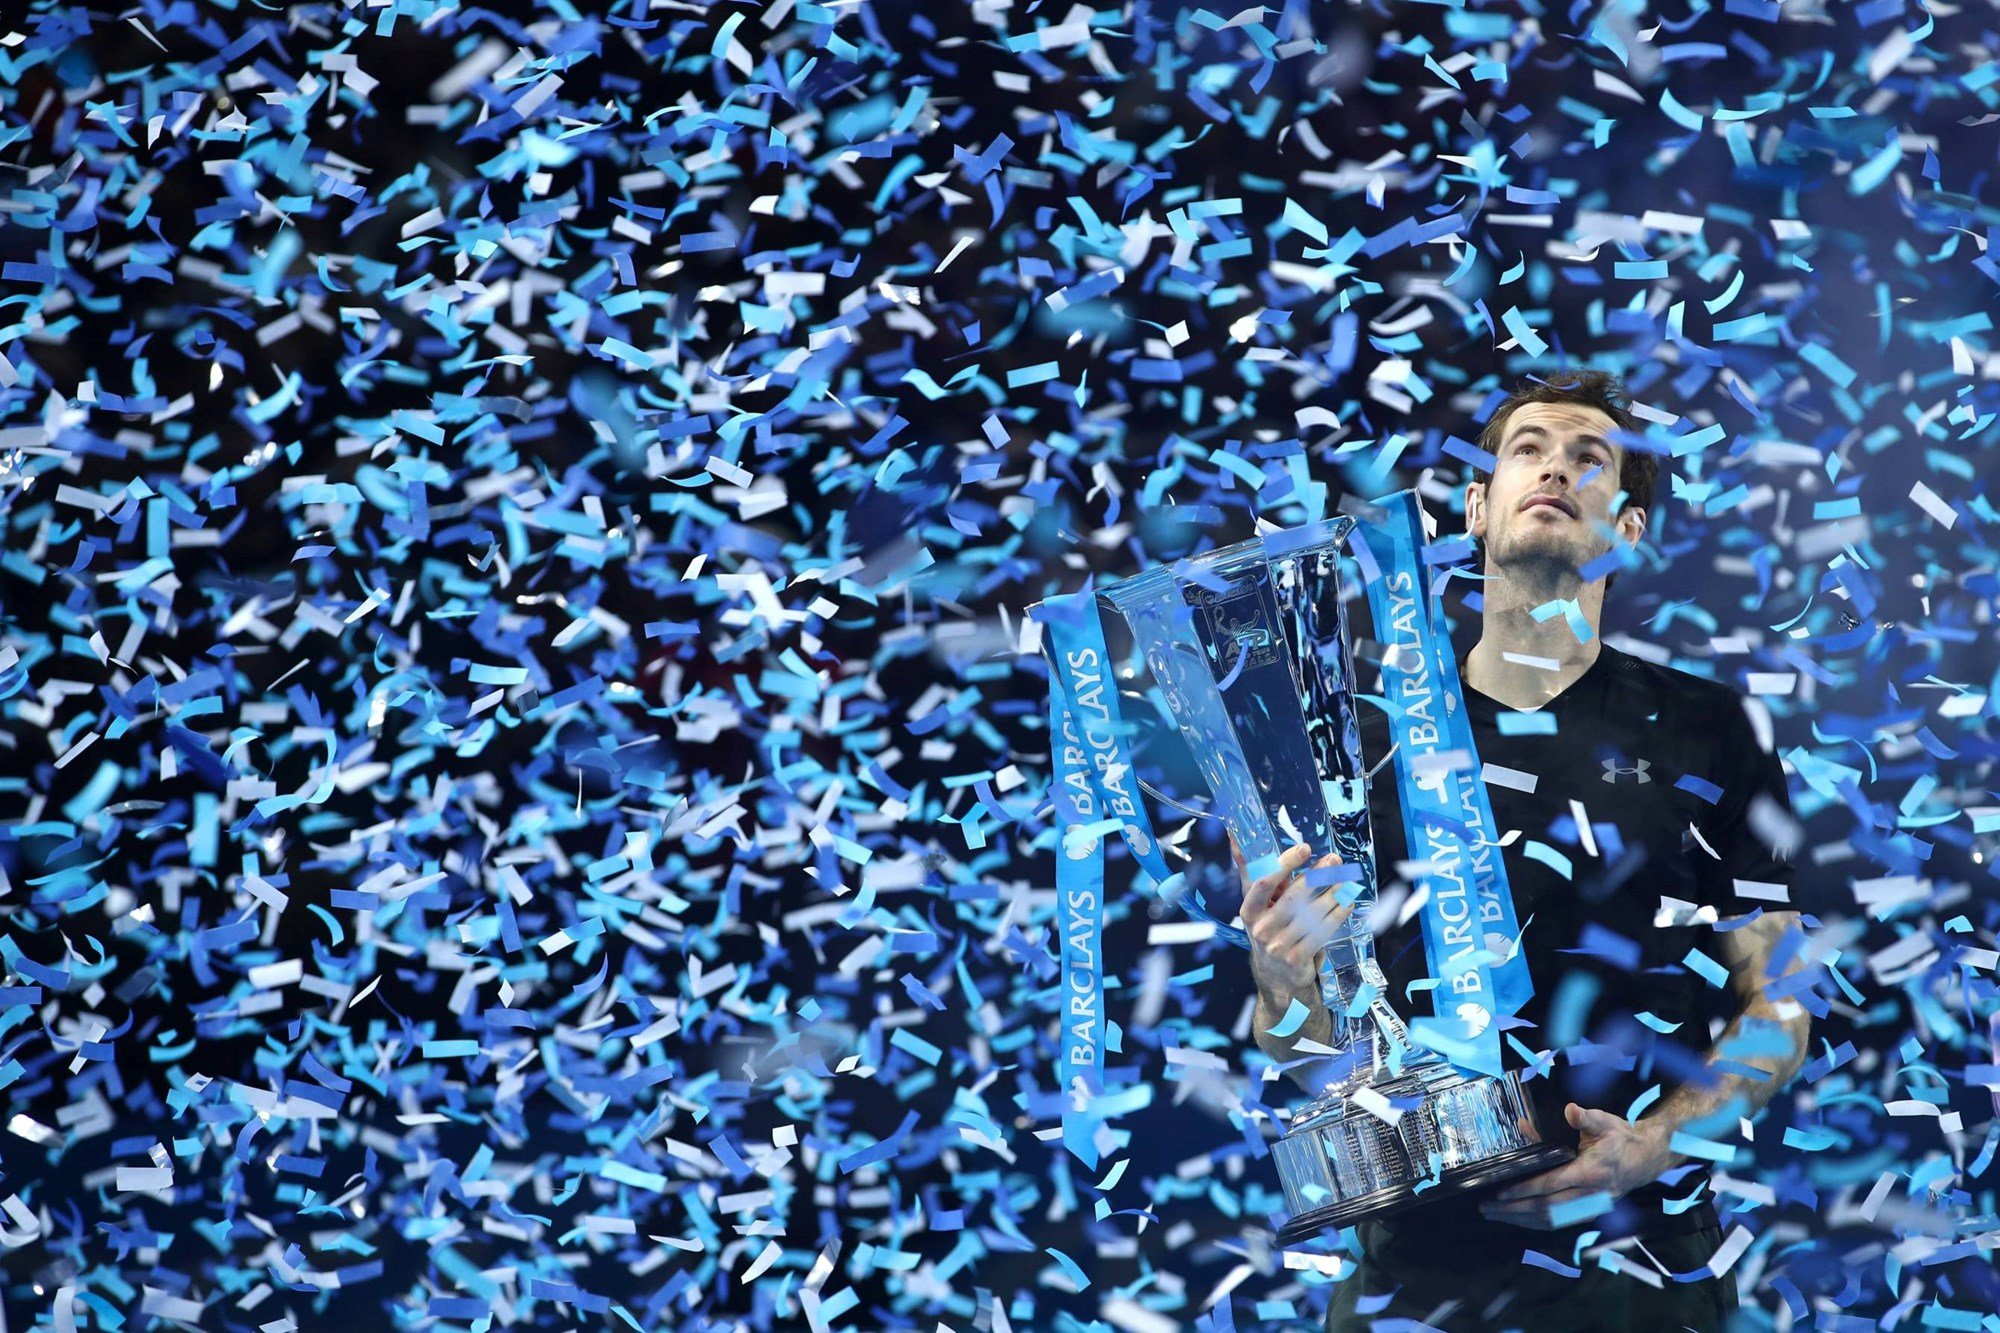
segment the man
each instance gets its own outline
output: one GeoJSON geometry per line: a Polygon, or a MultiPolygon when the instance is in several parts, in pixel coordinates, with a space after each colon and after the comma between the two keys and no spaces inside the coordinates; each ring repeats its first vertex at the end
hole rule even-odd
{"type": "MultiPolygon", "coordinates": [[[[1641,433],[1613,376],[1588,370],[1521,387],[1495,410],[1479,440],[1496,459],[1489,479],[1468,484],[1465,516],[1482,568],[1480,639],[1459,663],[1466,705],[1492,803],[1535,995],[1506,1034],[1509,1066],[1537,1071],[1527,1084],[1542,1135],[1577,1149],[1574,1162],[1472,1199],[1449,1199],[1357,1226],[1358,1269],[1335,1286],[1327,1328],[1364,1331],[1376,1320],[1413,1319],[1441,1328],[1722,1329],[1736,1306],[1734,1278],[1708,1270],[1721,1240],[1704,1161],[1675,1151],[1674,1134],[1727,1143],[1804,1061],[1810,1018],[1787,979],[1805,966],[1796,912],[1788,908],[1793,830],[1783,772],[1734,689],[1606,647],[1598,635],[1613,543],[1637,544],[1644,532],[1658,463],[1616,436],[1641,433]],[[1577,1222],[1595,1197],[1612,1201],[1609,1209],[1577,1222]],[[1614,1243],[1612,1269],[1587,1244],[1614,1243]]],[[[1324,1051],[1331,1026],[1318,990],[1317,954],[1352,911],[1314,884],[1303,845],[1287,851],[1276,872],[1246,885],[1243,919],[1252,941],[1258,1043],[1317,1092],[1311,1056],[1324,1051]],[[1296,997],[1312,1015],[1289,1039],[1270,1036],[1296,997]]],[[[1377,920],[1378,950],[1395,1004],[1407,1014],[1430,1012],[1420,923],[1409,913],[1403,925],[1377,920]]],[[[1382,887],[1408,859],[1391,768],[1371,781],[1371,822],[1382,887]]],[[[1364,711],[1364,757],[1373,769],[1390,753],[1387,721],[1373,708],[1364,711]]]]}

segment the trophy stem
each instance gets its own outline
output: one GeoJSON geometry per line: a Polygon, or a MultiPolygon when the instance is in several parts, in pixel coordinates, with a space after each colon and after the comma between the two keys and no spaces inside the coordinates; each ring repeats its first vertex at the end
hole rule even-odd
{"type": "MultiPolygon", "coordinates": [[[[1386,994],[1388,984],[1374,957],[1372,938],[1364,922],[1354,921],[1354,928],[1330,943],[1320,956],[1322,994],[1331,1018],[1332,1035],[1329,1045],[1342,1053],[1340,1085],[1353,1080],[1367,1083],[1382,1074],[1405,1071],[1417,1065],[1440,1062],[1442,1058],[1416,1044],[1386,994]]],[[[1365,916],[1365,901],[1356,904],[1355,917],[1365,916]]]]}

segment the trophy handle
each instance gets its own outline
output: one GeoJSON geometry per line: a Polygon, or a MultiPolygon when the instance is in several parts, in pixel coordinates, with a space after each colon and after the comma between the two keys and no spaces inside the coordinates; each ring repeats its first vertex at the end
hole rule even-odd
{"type": "Polygon", "coordinates": [[[1149,793],[1159,802],[1196,818],[1215,820],[1223,823],[1223,817],[1207,811],[1199,810],[1163,793],[1142,778],[1136,779],[1140,788],[1149,793]]]}

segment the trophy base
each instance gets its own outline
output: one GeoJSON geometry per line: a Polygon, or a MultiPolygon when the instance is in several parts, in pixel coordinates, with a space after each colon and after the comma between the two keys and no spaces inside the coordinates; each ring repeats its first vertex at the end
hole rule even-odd
{"type": "Polygon", "coordinates": [[[1443,1199],[1473,1195],[1512,1180],[1538,1174],[1573,1160],[1575,1152],[1558,1144],[1529,1144],[1468,1165],[1442,1171],[1437,1182],[1420,1192],[1410,1185],[1397,1186],[1318,1207],[1292,1217],[1276,1232],[1280,1247],[1291,1247],[1325,1230],[1344,1228],[1364,1219],[1377,1219],[1413,1211],[1443,1199]]]}
{"type": "Polygon", "coordinates": [[[1470,1075],[1432,1058],[1393,1073],[1380,1067],[1354,1073],[1330,1087],[1299,1115],[1272,1149],[1291,1215],[1277,1235],[1288,1245],[1331,1227],[1344,1227],[1368,1217],[1389,1215],[1447,1198],[1470,1195],[1511,1180],[1548,1170],[1574,1158],[1572,1149],[1548,1142],[1534,1130],[1534,1114],[1514,1070],[1499,1076],[1470,1075]]]}

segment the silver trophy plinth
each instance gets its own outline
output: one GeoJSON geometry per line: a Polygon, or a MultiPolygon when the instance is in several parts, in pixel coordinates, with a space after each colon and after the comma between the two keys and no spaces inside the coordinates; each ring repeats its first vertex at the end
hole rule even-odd
{"type": "MultiPolygon", "coordinates": [[[[1099,593],[1125,619],[1213,800],[1210,814],[1223,820],[1250,862],[1302,841],[1316,860],[1331,850],[1360,872],[1361,895],[1340,934],[1321,953],[1322,992],[1333,1021],[1335,1081],[1297,1114],[1273,1151],[1291,1217],[1278,1234],[1289,1245],[1322,1230],[1545,1171],[1574,1157],[1570,1149],[1544,1142],[1517,1076],[1469,1076],[1414,1041],[1389,1001],[1368,923],[1377,883],[1339,556],[1356,520],[1343,516],[1307,529],[1245,541],[1149,571],[1099,593]]],[[[1240,881],[1233,896],[1211,901],[1197,889],[1180,905],[1246,949],[1249,938],[1232,923],[1240,903],[1240,881]]]]}

